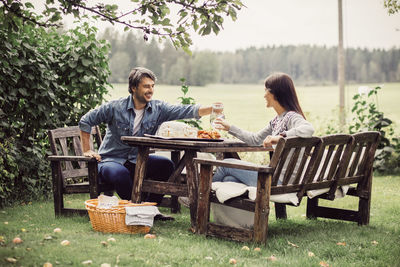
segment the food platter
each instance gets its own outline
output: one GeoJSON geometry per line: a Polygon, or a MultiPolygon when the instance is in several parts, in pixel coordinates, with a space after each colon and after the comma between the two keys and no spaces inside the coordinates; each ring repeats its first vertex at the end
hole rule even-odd
{"type": "Polygon", "coordinates": [[[165,137],[157,135],[144,134],[145,137],[153,138],[157,139],[168,140],[187,141],[194,141],[211,142],[222,142],[225,140],[223,139],[210,139],[202,138],[184,137],[165,137]]]}

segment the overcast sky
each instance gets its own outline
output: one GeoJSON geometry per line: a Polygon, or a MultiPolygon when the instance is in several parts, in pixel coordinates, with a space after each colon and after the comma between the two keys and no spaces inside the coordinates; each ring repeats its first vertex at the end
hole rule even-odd
{"type": "MultiPolygon", "coordinates": [[[[242,2],[248,7],[239,12],[237,21],[226,20],[225,29],[216,36],[203,37],[193,36],[194,47],[199,49],[232,50],[254,46],[258,47],[270,45],[311,44],[333,46],[338,44],[338,0],[246,0],[242,2]]],[[[343,19],[344,43],[345,47],[390,48],[395,46],[400,48],[400,31],[395,30],[400,28],[400,13],[389,16],[383,5],[383,0],[343,0],[343,19]]]]}
{"type": "MultiPolygon", "coordinates": [[[[286,45],[309,44],[335,46],[338,42],[338,0],[242,0],[247,7],[238,12],[238,19],[233,23],[230,18],[225,18],[224,29],[218,35],[200,36],[192,35],[194,44],[192,50],[202,50],[206,49],[222,51],[227,50],[231,51],[252,46],[260,47],[274,45],[286,45]]],[[[394,47],[400,48],[400,29],[400,17],[400,13],[389,16],[387,11],[383,6],[383,0],[343,0],[344,42],[344,47],[381,48],[388,49],[394,47]]],[[[122,7],[130,1],[112,1],[122,7]]],[[[108,23],[96,25],[101,28],[110,27],[108,23]]]]}

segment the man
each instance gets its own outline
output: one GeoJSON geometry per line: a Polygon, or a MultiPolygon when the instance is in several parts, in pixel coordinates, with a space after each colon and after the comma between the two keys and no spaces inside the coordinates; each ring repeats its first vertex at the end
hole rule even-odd
{"type": "MultiPolygon", "coordinates": [[[[95,109],[90,111],[81,118],[79,125],[81,132],[81,140],[83,151],[85,156],[96,158],[99,162],[99,178],[100,182],[113,185],[118,195],[123,199],[131,200],[132,187],[133,183],[132,179],[135,168],[136,159],[138,151],[136,147],[132,147],[127,145],[120,140],[122,136],[142,136],[145,134],[155,134],[157,129],[160,124],[166,121],[189,118],[198,118],[211,113],[211,107],[201,107],[198,105],[172,105],[160,100],[152,100],[156,78],[153,72],[140,66],[132,70],[129,76],[129,86],[128,90],[130,94],[128,97],[108,102],[95,109]],[[91,127],[101,123],[107,123],[107,130],[103,141],[99,149],[99,154],[90,150],[89,142],[91,127]]],[[[174,169],[174,165],[172,161],[167,158],[154,155],[150,155],[147,162],[147,177],[161,181],[166,181],[172,173],[174,169]]],[[[143,201],[155,202],[160,203],[163,196],[158,194],[149,194],[143,198],[143,201]]]]}

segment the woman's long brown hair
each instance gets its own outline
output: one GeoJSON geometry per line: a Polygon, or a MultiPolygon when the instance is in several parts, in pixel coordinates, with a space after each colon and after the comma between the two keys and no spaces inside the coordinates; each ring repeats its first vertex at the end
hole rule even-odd
{"type": "Polygon", "coordinates": [[[300,106],[293,82],[289,75],[282,73],[274,73],[266,78],[265,83],[265,88],[270,90],[270,91],[274,96],[278,103],[288,111],[294,111],[300,114],[305,118],[305,116],[300,106]]]}

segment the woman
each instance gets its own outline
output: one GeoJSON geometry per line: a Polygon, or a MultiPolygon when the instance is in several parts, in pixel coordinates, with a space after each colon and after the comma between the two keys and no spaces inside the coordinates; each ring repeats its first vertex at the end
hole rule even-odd
{"type": "MultiPolygon", "coordinates": [[[[266,78],[265,85],[265,93],[264,97],[266,101],[266,108],[272,107],[278,115],[271,120],[265,128],[256,133],[252,133],[241,129],[233,125],[222,119],[216,119],[214,123],[216,124],[218,129],[224,130],[241,140],[252,145],[262,145],[266,147],[277,144],[280,138],[293,136],[304,137],[311,137],[314,132],[313,126],[306,120],[299,103],[293,82],[289,75],[282,73],[274,73],[266,78]]],[[[234,182],[243,183],[249,186],[257,186],[257,172],[253,171],[242,170],[231,168],[219,167],[216,172],[213,178],[213,182],[234,182]]],[[[235,159],[228,159],[225,161],[238,161],[235,159]]]]}

